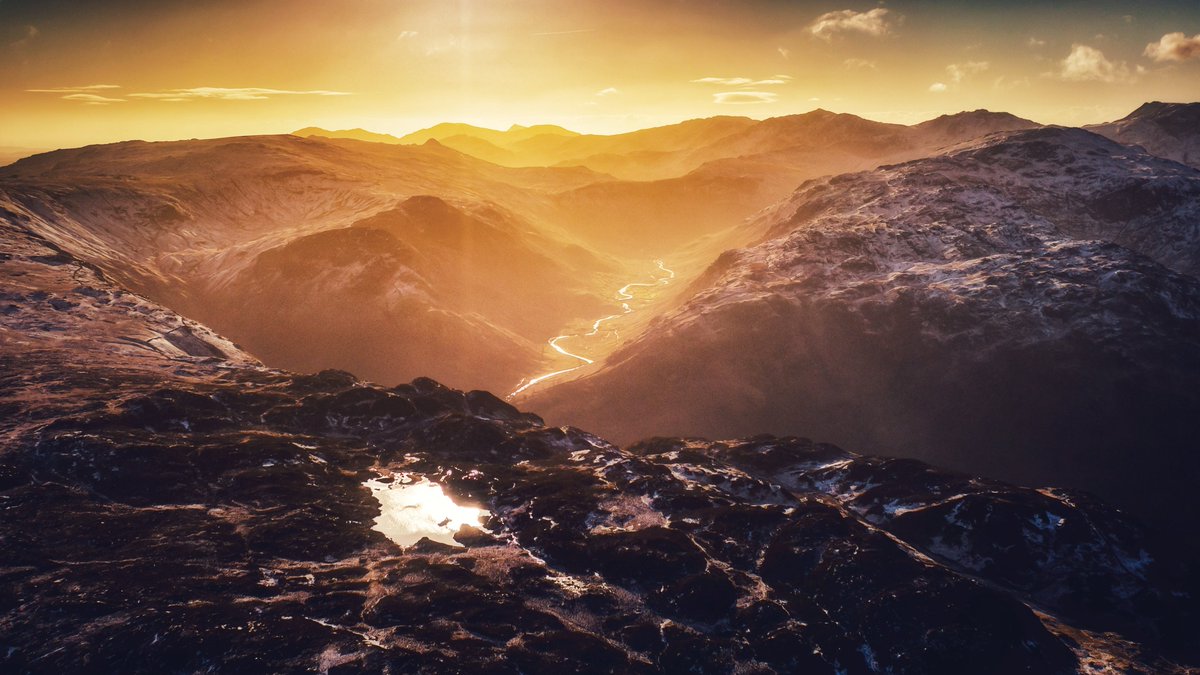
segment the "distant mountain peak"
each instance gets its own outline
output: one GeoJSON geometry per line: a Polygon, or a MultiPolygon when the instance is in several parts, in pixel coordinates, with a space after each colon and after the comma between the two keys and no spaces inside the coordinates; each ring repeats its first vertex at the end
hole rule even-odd
{"type": "Polygon", "coordinates": [[[308,137],[315,136],[329,138],[357,140],[361,141],[394,144],[399,143],[400,139],[392,135],[373,132],[360,128],[344,130],[329,130],[319,127],[311,126],[292,132],[291,136],[308,137]]]}
{"type": "Polygon", "coordinates": [[[1138,145],[1157,155],[1196,167],[1200,165],[1200,103],[1173,103],[1158,101],[1152,101],[1143,104],[1124,118],[1104,124],[1092,125],[1087,128],[1121,143],[1138,145]]]}
{"type": "Polygon", "coordinates": [[[1122,120],[1129,120],[1133,119],[1160,116],[1165,114],[1176,113],[1182,111],[1200,111],[1200,103],[1177,103],[1157,101],[1152,101],[1144,103],[1124,118],[1122,120]]]}

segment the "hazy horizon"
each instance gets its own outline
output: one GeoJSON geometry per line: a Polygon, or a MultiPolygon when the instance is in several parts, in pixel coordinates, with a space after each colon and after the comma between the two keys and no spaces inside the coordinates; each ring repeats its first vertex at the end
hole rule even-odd
{"type": "Polygon", "coordinates": [[[764,119],[824,108],[880,121],[908,124],[963,110],[1005,111],[1043,123],[1075,126],[1117,119],[1146,101],[1194,101],[1200,58],[1200,7],[1192,3],[971,3],[899,1],[885,4],[812,2],[585,2],[561,6],[533,0],[511,4],[359,1],[327,6],[313,2],[111,2],[100,5],[10,0],[1,4],[0,147],[37,149],[70,147],[131,139],[158,140],[283,133],[308,126],[336,129],[360,128],[397,135],[452,120],[500,130],[512,125],[555,124],[583,133],[610,134],[724,114],[764,119]]]}

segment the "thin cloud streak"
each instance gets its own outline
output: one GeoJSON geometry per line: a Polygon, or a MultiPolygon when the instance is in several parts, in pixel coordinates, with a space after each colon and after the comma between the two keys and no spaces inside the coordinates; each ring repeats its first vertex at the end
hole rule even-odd
{"type": "Polygon", "coordinates": [[[275,96],[350,96],[350,92],[323,90],[286,90],[263,88],[239,88],[199,87],[186,89],[172,89],[155,92],[131,93],[128,97],[133,98],[167,101],[212,100],[240,101],[265,100],[275,96]]]}
{"type": "Polygon", "coordinates": [[[553,31],[531,33],[530,36],[550,36],[569,35],[595,32],[595,29],[574,29],[576,30],[553,31]]]}
{"type": "Polygon", "coordinates": [[[706,77],[695,79],[690,81],[691,83],[708,84],[714,84],[726,86],[752,87],[763,86],[776,86],[786,84],[791,80],[790,76],[777,75],[769,79],[755,80],[751,78],[741,77],[706,77]]]}
{"type": "Polygon", "coordinates": [[[76,101],[91,105],[107,105],[113,103],[125,103],[125,99],[106,97],[94,94],[82,93],[73,93],[60,97],[65,100],[76,101]]]}
{"type": "Polygon", "coordinates": [[[155,92],[141,92],[126,94],[124,99],[98,95],[94,92],[108,91],[120,89],[120,85],[102,84],[94,84],[85,86],[32,89],[25,90],[31,93],[63,94],[60,99],[96,105],[125,102],[129,99],[137,99],[150,101],[181,102],[196,100],[250,101],[255,100],[266,100],[278,96],[351,96],[350,92],[323,90],[290,90],[263,88],[234,88],[204,87],[162,90],[155,92]]]}
{"type": "Polygon", "coordinates": [[[102,90],[109,90],[122,88],[118,85],[104,84],[89,85],[76,87],[68,87],[37,89],[27,89],[26,92],[37,93],[72,93],[93,91],[102,90]]]}
{"type": "Polygon", "coordinates": [[[737,105],[750,104],[773,103],[777,101],[778,95],[773,92],[738,91],[734,92],[722,92],[714,94],[714,103],[721,104],[728,104],[737,105]]]}

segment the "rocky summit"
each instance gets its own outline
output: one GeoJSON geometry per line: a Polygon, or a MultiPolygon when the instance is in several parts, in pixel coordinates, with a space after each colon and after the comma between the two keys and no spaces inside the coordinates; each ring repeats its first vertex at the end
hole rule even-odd
{"type": "Polygon", "coordinates": [[[800,438],[761,437],[719,442],[662,437],[622,448],[573,427],[554,428],[483,391],[460,393],[423,378],[391,388],[367,384],[340,370],[302,376],[266,368],[208,329],[111,283],[102,273],[12,222],[4,224],[0,327],[0,671],[18,673],[308,672],[463,673],[966,673],[1184,672],[1197,661],[1195,576],[1133,521],[1086,494],[1049,488],[1031,489],[940,470],[919,461],[868,457],[800,438]],[[455,503],[486,515],[453,531],[449,544],[425,538],[404,547],[381,532],[378,490],[419,481],[435,484],[455,503]]]}

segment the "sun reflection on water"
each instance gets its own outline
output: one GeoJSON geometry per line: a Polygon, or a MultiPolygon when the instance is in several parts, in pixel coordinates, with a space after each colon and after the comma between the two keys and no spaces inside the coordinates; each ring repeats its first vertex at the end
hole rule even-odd
{"type": "Polygon", "coordinates": [[[480,508],[458,505],[445,494],[441,486],[422,477],[414,481],[412,477],[401,475],[392,482],[377,478],[364,482],[380,505],[381,511],[372,529],[377,530],[402,547],[412,546],[423,538],[454,546],[463,546],[452,538],[464,524],[482,529],[481,520],[490,513],[480,508]]]}

